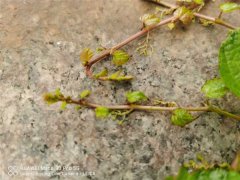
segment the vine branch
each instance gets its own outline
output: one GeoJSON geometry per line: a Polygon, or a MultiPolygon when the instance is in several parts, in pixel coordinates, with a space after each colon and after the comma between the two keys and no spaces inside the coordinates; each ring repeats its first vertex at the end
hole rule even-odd
{"type": "Polygon", "coordinates": [[[240,116],[230,113],[215,106],[210,105],[206,106],[196,107],[177,107],[179,106],[171,107],[160,106],[146,105],[127,104],[125,105],[105,105],[89,102],[83,99],[77,100],[72,99],[68,97],[68,98],[63,97],[58,100],[63,101],[69,104],[73,104],[82,106],[90,108],[94,108],[103,107],[107,108],[111,110],[133,110],[152,111],[168,111],[172,112],[180,108],[190,112],[214,112],[220,115],[222,115],[240,121],[240,116]]]}
{"type": "MultiPolygon", "coordinates": [[[[210,21],[215,23],[219,25],[221,25],[230,29],[237,29],[237,27],[228,23],[229,22],[226,22],[218,17],[218,18],[213,17],[199,13],[195,12],[192,14],[196,17],[210,21]]],[[[143,0],[146,1],[151,2],[168,8],[174,9],[178,8],[178,6],[161,0],[143,0]]]]}
{"type": "MultiPolygon", "coordinates": [[[[107,58],[113,52],[116,50],[117,50],[129,43],[155,29],[158,27],[165,25],[169,23],[177,21],[180,18],[178,17],[172,16],[168,18],[164,20],[163,20],[157,24],[143,29],[116,45],[111,48],[105,50],[101,52],[102,53],[98,55],[93,57],[85,66],[86,75],[91,78],[95,78],[94,77],[93,73],[91,69],[92,68],[94,64],[107,58]]],[[[236,27],[230,24],[219,18],[216,18],[195,12],[192,14],[196,17],[210,21],[228,28],[231,29],[236,29],[236,27]]],[[[144,0],[150,2],[173,9],[177,9],[179,6],[163,1],[155,0],[144,0]]],[[[104,81],[109,79],[106,77],[98,77],[99,80],[103,80],[104,81]]]]}
{"type": "MultiPolygon", "coordinates": [[[[178,18],[173,16],[171,17],[166,19],[157,24],[147,28],[145,28],[121,42],[113,47],[109,49],[104,50],[101,54],[97,56],[92,58],[89,63],[85,66],[86,70],[86,74],[91,78],[93,78],[94,77],[92,72],[91,69],[94,64],[106,58],[107,57],[114,51],[121,48],[122,47],[136,39],[146,34],[156,28],[177,20],[178,18]]],[[[102,80],[106,80],[106,78],[104,77],[99,77],[98,79],[102,80]]]]}

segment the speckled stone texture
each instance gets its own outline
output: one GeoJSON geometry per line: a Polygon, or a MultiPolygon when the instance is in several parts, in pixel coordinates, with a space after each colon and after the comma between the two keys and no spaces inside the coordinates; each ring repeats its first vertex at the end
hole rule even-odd
{"type": "MultiPolygon", "coordinates": [[[[85,109],[78,112],[71,107],[61,113],[59,105],[47,106],[43,101],[42,96],[45,92],[54,90],[59,87],[66,95],[77,96],[83,89],[89,89],[94,93],[90,100],[106,104],[125,103],[124,92],[131,90],[139,90],[145,92],[148,97],[174,101],[183,106],[199,106],[205,99],[199,90],[205,81],[218,75],[218,47],[227,34],[227,29],[217,26],[213,28],[205,28],[198,24],[194,24],[186,28],[181,28],[171,31],[166,27],[159,28],[150,34],[150,42],[154,50],[152,57],[143,57],[138,55],[135,50],[140,40],[132,43],[123,48],[133,56],[130,62],[123,66],[124,71],[136,77],[133,81],[126,83],[99,82],[86,77],[84,70],[79,60],[80,51],[85,47],[96,48],[100,46],[110,47],[138,31],[141,26],[139,17],[145,13],[154,11],[155,5],[138,0],[0,0],[0,137],[1,153],[0,164],[1,180],[31,180],[60,179],[73,180],[77,179],[112,180],[162,180],[165,176],[176,172],[181,163],[195,157],[196,153],[202,153],[206,159],[215,162],[231,162],[235,153],[239,148],[240,137],[239,130],[239,124],[233,120],[211,113],[205,113],[195,122],[183,128],[175,127],[169,123],[170,114],[155,112],[135,112],[130,115],[127,122],[122,126],[111,120],[96,120],[93,110],[85,109]],[[95,172],[95,176],[8,176],[9,166],[57,166],[79,166],[81,171],[90,171],[95,172]]],[[[215,103],[233,112],[240,113],[240,100],[230,94],[215,103]]],[[[240,12],[223,16],[234,24],[240,25],[240,12]]],[[[219,1],[215,4],[211,3],[203,12],[212,15],[217,15],[218,11],[213,8],[223,1],[219,1]]],[[[98,66],[116,69],[110,62],[106,61],[98,66]]]]}

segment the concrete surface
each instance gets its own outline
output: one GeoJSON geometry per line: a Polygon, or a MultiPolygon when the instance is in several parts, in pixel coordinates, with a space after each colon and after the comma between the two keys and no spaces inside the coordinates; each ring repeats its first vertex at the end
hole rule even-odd
{"type": "MultiPolygon", "coordinates": [[[[176,102],[183,106],[198,106],[205,100],[199,89],[206,80],[218,75],[218,50],[220,43],[226,36],[227,30],[221,27],[207,28],[194,24],[189,27],[170,31],[165,27],[150,33],[151,41],[154,51],[151,57],[141,57],[135,51],[138,41],[134,42],[123,48],[133,55],[132,60],[124,67],[125,71],[135,76],[135,80],[129,83],[98,82],[87,78],[79,61],[79,53],[85,47],[96,48],[101,45],[110,47],[138,31],[141,25],[139,17],[145,13],[154,11],[154,5],[138,0],[41,0],[0,0],[0,131],[1,147],[0,170],[2,180],[15,179],[20,180],[65,179],[136,180],[140,179],[149,180],[161,179],[165,176],[176,172],[181,163],[195,157],[196,153],[201,153],[209,160],[216,162],[231,162],[235,152],[239,149],[240,136],[239,131],[239,123],[212,113],[205,113],[195,122],[184,128],[175,127],[169,123],[170,113],[134,112],[128,118],[128,122],[122,126],[111,120],[96,120],[93,110],[85,109],[78,112],[71,107],[61,113],[58,105],[48,106],[42,101],[42,96],[45,92],[54,90],[59,87],[66,94],[77,96],[83,89],[91,89],[94,93],[90,99],[96,102],[106,103],[124,103],[124,92],[131,90],[142,90],[151,98],[157,98],[176,102]],[[79,172],[93,172],[95,175],[83,176],[53,176],[20,176],[23,171],[15,170],[18,174],[11,176],[8,173],[16,168],[28,166],[67,167],[77,166],[79,172]]],[[[230,94],[215,103],[234,112],[239,112],[239,101],[230,94]]],[[[240,13],[235,13],[225,16],[231,23],[240,25],[240,13]]],[[[216,5],[211,4],[203,11],[208,14],[217,15],[216,5]]],[[[101,66],[113,67],[111,63],[105,61],[101,66]]]]}

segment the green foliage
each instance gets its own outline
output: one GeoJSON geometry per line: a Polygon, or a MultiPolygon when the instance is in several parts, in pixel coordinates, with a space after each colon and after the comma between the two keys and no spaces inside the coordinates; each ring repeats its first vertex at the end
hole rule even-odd
{"type": "Polygon", "coordinates": [[[204,0],[177,0],[177,2],[191,3],[194,3],[200,5],[204,4],[204,0]]]}
{"type": "Polygon", "coordinates": [[[112,55],[113,57],[112,56],[112,61],[116,66],[120,66],[126,63],[127,61],[128,63],[129,58],[130,58],[128,54],[125,52],[121,50],[118,50],[114,51],[112,55]]]}
{"type": "Polygon", "coordinates": [[[209,80],[203,85],[202,89],[201,89],[203,93],[204,93],[206,97],[211,98],[219,98],[224,96],[228,91],[228,89],[227,89],[225,84],[222,79],[214,78],[216,79],[209,80]]]}
{"type": "Polygon", "coordinates": [[[178,8],[177,9],[174,13],[174,16],[179,18],[180,21],[185,25],[187,25],[191,23],[194,17],[193,12],[184,6],[178,8]]]}
{"type": "Polygon", "coordinates": [[[176,27],[175,23],[172,22],[167,24],[169,29],[171,30],[175,28],[176,27]]]}
{"type": "Polygon", "coordinates": [[[222,43],[219,53],[219,63],[220,73],[223,80],[226,85],[235,95],[240,97],[240,49],[239,51],[240,43],[240,30],[237,30],[230,33],[227,39],[224,43],[222,43]]]}
{"type": "Polygon", "coordinates": [[[204,0],[194,0],[195,3],[201,5],[205,4],[204,3],[204,0]]]}
{"type": "Polygon", "coordinates": [[[105,67],[102,71],[94,75],[95,78],[103,77],[108,75],[108,69],[106,68],[105,67]]]}
{"type": "Polygon", "coordinates": [[[236,180],[240,179],[240,174],[237,172],[230,170],[220,168],[216,168],[205,170],[204,169],[200,170],[196,170],[190,171],[186,168],[182,167],[179,171],[177,176],[171,176],[166,178],[166,180],[236,180]]]}
{"type": "Polygon", "coordinates": [[[95,113],[97,118],[106,118],[110,113],[109,109],[105,107],[99,106],[101,107],[97,107],[95,110],[95,113]]]}
{"type": "Polygon", "coordinates": [[[177,109],[174,111],[173,112],[173,116],[172,114],[171,120],[172,124],[183,127],[184,126],[189,123],[193,121],[194,119],[192,115],[187,111],[184,109],[179,109],[181,108],[177,109]]]}
{"type": "Polygon", "coordinates": [[[81,109],[81,106],[80,105],[76,105],[75,107],[75,111],[76,109],[77,111],[81,109]]]}
{"type": "Polygon", "coordinates": [[[91,91],[89,90],[85,90],[81,92],[80,97],[82,99],[88,97],[91,93],[91,91]]]}
{"type": "Polygon", "coordinates": [[[134,103],[143,101],[147,100],[147,98],[143,92],[137,91],[132,91],[134,92],[130,92],[126,93],[126,97],[128,102],[130,103],[134,103]]]}
{"type": "Polygon", "coordinates": [[[223,12],[228,13],[238,9],[240,9],[240,5],[236,3],[232,2],[228,2],[223,4],[220,6],[220,8],[223,12]]]}
{"type": "Polygon", "coordinates": [[[118,81],[127,81],[133,79],[133,77],[132,76],[128,76],[122,75],[122,71],[118,71],[114,73],[107,77],[107,80],[118,81]]]}
{"type": "Polygon", "coordinates": [[[63,101],[60,108],[61,110],[65,110],[67,106],[67,102],[65,101],[63,101]]]}
{"type": "Polygon", "coordinates": [[[159,23],[160,22],[160,18],[156,16],[158,15],[154,14],[144,14],[140,19],[143,23],[144,27],[146,27],[154,25],[159,23]]]}
{"type": "Polygon", "coordinates": [[[93,56],[93,54],[92,50],[91,50],[88,48],[84,48],[80,55],[80,60],[81,60],[83,65],[86,65],[93,56]]]}
{"type": "Polygon", "coordinates": [[[56,103],[62,99],[60,98],[63,98],[64,97],[59,88],[55,90],[56,91],[52,93],[48,93],[44,94],[43,98],[46,103],[50,105],[56,103]]]}

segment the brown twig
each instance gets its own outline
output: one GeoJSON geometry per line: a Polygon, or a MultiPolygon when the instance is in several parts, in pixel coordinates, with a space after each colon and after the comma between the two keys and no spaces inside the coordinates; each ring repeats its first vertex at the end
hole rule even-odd
{"type": "MultiPolygon", "coordinates": [[[[147,28],[145,28],[123,41],[111,48],[106,50],[102,51],[102,53],[94,57],[85,65],[86,75],[91,78],[95,78],[91,69],[94,64],[105,59],[114,51],[121,48],[122,47],[136,39],[144,35],[160,26],[162,26],[171,22],[177,21],[178,17],[173,16],[169,18],[164,20],[157,24],[147,28]]],[[[210,21],[214,22],[215,23],[221,25],[230,29],[236,29],[236,27],[222,20],[223,19],[216,18],[202,14],[195,12],[194,15],[196,17],[210,21]]],[[[174,9],[178,8],[178,6],[161,0],[162,1],[154,0],[144,0],[150,2],[167,7],[168,8],[174,9]]],[[[108,78],[106,77],[98,77],[99,80],[108,80],[108,78]]]]}
{"type": "Polygon", "coordinates": [[[59,100],[62,101],[64,101],[69,104],[74,104],[87,107],[90,108],[94,108],[103,107],[107,108],[111,110],[132,110],[151,111],[169,111],[171,112],[179,108],[184,109],[188,111],[197,112],[214,112],[220,115],[222,115],[240,121],[240,116],[230,113],[219,108],[214,106],[208,105],[210,106],[194,107],[180,107],[176,106],[172,107],[161,106],[145,105],[128,104],[126,105],[106,105],[98,104],[86,101],[86,100],[79,99],[81,100],[75,100],[68,98],[63,98],[59,100]]]}
{"type": "MultiPolygon", "coordinates": [[[[215,23],[221,25],[230,29],[235,29],[238,27],[234,27],[236,26],[230,24],[219,18],[217,18],[206,15],[195,12],[196,13],[193,13],[194,16],[199,18],[207,20],[215,23]]],[[[174,9],[178,8],[178,6],[161,0],[143,0],[146,1],[151,2],[165,7],[170,8],[174,8],[174,9]]]]}
{"type": "MultiPolygon", "coordinates": [[[[121,42],[113,47],[109,49],[104,50],[101,54],[97,56],[92,58],[89,63],[85,66],[86,70],[86,74],[91,78],[93,78],[94,77],[92,72],[91,69],[94,64],[106,58],[114,51],[121,48],[122,47],[127,44],[140,37],[157,28],[158,27],[162,26],[171,22],[173,22],[177,20],[177,18],[173,16],[171,17],[166,19],[155,25],[151,26],[147,28],[145,28],[121,42]]],[[[99,77],[98,79],[102,80],[106,80],[106,77],[99,77]]]]}

